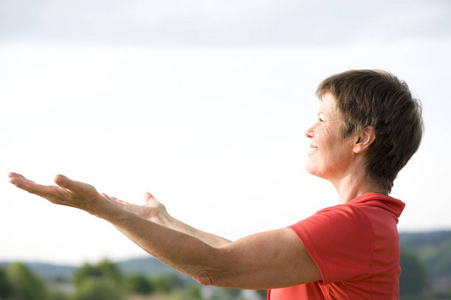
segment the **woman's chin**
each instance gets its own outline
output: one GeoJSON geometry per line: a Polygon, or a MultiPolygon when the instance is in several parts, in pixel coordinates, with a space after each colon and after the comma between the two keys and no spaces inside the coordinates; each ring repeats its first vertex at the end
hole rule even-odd
{"type": "Polygon", "coordinates": [[[311,161],[307,162],[306,166],[306,170],[309,174],[317,176],[317,171],[314,165],[309,162],[311,161]]]}
{"type": "Polygon", "coordinates": [[[310,161],[306,163],[306,170],[308,173],[317,177],[325,179],[324,174],[322,174],[317,166],[310,161]]]}

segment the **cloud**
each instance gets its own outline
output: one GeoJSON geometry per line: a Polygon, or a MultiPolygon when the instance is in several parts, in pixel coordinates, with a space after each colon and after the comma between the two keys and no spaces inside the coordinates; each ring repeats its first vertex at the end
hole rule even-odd
{"type": "Polygon", "coordinates": [[[451,3],[447,1],[432,1],[416,0],[405,3],[386,1],[367,2],[357,1],[316,1],[278,0],[206,1],[202,0],[184,1],[180,0],[128,1],[95,1],[5,0],[0,3],[0,41],[19,40],[46,40],[77,43],[157,45],[272,45],[339,44],[368,39],[393,39],[430,36],[449,36],[451,32],[451,3]]]}

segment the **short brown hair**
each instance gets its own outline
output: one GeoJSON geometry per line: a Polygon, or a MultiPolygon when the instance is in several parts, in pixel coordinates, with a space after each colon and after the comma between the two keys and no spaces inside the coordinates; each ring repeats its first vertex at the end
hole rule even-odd
{"type": "Polygon", "coordinates": [[[388,72],[377,70],[350,70],[327,78],[319,85],[316,94],[320,99],[327,93],[332,94],[336,99],[337,108],[344,121],[342,136],[344,138],[368,126],[374,126],[376,139],[369,149],[367,156],[367,171],[371,178],[390,192],[393,186],[393,182],[398,173],[402,169],[417,150],[421,141],[423,130],[422,112],[421,103],[418,99],[413,98],[407,84],[388,72]]]}

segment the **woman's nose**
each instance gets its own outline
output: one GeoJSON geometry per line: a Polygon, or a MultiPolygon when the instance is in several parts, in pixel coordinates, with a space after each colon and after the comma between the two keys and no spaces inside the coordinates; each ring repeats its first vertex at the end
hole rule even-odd
{"type": "Polygon", "coordinates": [[[305,131],[305,136],[309,138],[312,138],[313,134],[313,127],[315,126],[312,126],[305,131]]]}

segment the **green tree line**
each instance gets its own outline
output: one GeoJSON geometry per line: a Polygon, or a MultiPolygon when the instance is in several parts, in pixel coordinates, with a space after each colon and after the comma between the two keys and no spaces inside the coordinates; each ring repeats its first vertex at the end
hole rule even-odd
{"type": "MultiPolygon", "coordinates": [[[[0,300],[123,300],[136,299],[136,295],[144,299],[157,299],[152,297],[158,295],[159,299],[170,299],[197,300],[202,299],[225,300],[240,299],[241,290],[220,288],[210,288],[208,295],[202,295],[202,286],[193,280],[174,274],[155,276],[147,276],[141,273],[129,274],[123,274],[116,265],[108,259],[104,259],[95,264],[86,263],[75,269],[70,285],[72,287],[70,291],[60,289],[54,284],[49,284],[40,278],[23,263],[13,263],[4,268],[0,268],[0,300]]],[[[402,247],[400,264],[402,269],[400,280],[400,300],[451,299],[451,287],[438,290],[431,289],[427,267],[425,263],[414,249],[407,247],[402,247]]],[[[262,299],[266,299],[266,291],[256,291],[262,299]]]]}
{"type": "MultiPolygon", "coordinates": [[[[155,299],[151,297],[158,295],[158,299],[191,300],[209,299],[218,300],[240,299],[241,290],[221,288],[212,289],[207,297],[203,297],[201,292],[202,286],[193,280],[188,280],[175,274],[150,277],[140,274],[123,275],[115,263],[105,259],[95,264],[86,263],[75,270],[72,280],[73,291],[65,292],[46,283],[35,274],[24,263],[13,263],[4,269],[0,268],[0,300],[128,300],[138,296],[142,299],[155,299]]],[[[266,291],[257,291],[261,298],[265,299],[266,291]]]]}

